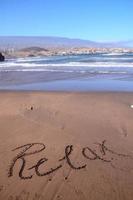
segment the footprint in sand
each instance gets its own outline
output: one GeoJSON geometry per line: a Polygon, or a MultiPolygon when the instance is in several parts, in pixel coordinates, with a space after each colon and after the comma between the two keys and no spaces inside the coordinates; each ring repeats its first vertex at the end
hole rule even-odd
{"type": "Polygon", "coordinates": [[[0,192],[3,190],[4,186],[2,185],[0,185],[0,192]]]}

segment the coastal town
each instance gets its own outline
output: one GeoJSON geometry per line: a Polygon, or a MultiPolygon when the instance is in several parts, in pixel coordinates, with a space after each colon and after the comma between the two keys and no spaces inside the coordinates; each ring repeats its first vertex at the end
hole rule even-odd
{"type": "Polygon", "coordinates": [[[2,54],[6,57],[4,58],[12,58],[25,57],[29,57],[46,56],[51,56],[60,55],[58,56],[65,55],[71,55],[88,54],[106,53],[114,54],[123,53],[133,53],[133,48],[85,48],[87,47],[79,48],[45,48],[34,46],[33,47],[29,47],[20,49],[12,49],[14,48],[5,49],[1,50],[2,54]]]}

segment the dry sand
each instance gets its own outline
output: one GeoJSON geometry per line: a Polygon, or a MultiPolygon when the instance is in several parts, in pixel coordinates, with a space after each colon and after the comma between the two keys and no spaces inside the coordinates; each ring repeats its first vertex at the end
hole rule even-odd
{"type": "Polygon", "coordinates": [[[54,200],[58,199],[67,200],[133,200],[133,110],[130,106],[133,102],[133,93],[63,93],[19,92],[1,92],[0,95],[0,200],[54,200]]]}

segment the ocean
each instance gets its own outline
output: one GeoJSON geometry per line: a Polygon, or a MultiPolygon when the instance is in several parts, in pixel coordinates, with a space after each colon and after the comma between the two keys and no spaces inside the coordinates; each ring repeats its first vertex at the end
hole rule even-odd
{"type": "Polygon", "coordinates": [[[32,90],[55,91],[133,91],[133,53],[96,53],[94,54],[89,54],[67,55],[58,56],[40,57],[33,57],[12,59],[8,59],[4,62],[0,62],[0,90],[32,90]]]}

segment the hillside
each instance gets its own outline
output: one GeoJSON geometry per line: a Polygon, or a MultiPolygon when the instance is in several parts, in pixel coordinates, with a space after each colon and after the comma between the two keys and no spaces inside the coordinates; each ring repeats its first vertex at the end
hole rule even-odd
{"type": "Polygon", "coordinates": [[[14,49],[20,49],[29,47],[33,46],[43,48],[56,48],[69,47],[67,48],[76,47],[85,47],[100,48],[104,48],[126,47],[132,47],[133,45],[133,41],[121,42],[104,43],[92,41],[79,39],[74,39],[59,37],[42,37],[18,36],[0,36],[0,49],[9,49],[13,48],[14,49]]]}

